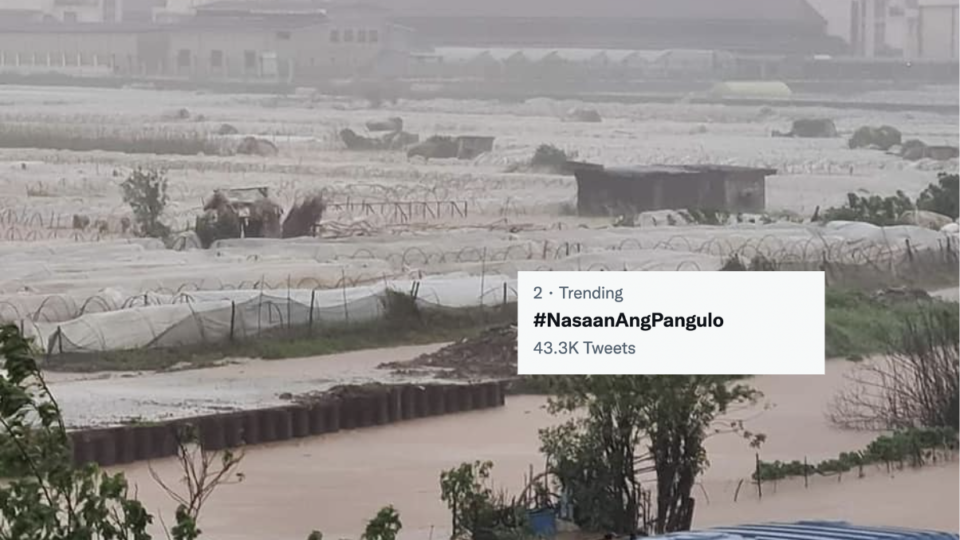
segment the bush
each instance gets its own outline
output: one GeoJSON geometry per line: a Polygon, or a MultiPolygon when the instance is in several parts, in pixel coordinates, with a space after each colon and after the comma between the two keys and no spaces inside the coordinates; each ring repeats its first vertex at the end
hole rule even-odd
{"type": "Polygon", "coordinates": [[[917,207],[922,210],[934,212],[951,218],[955,220],[958,218],[958,201],[960,201],[960,175],[942,173],[938,175],[938,184],[930,184],[919,196],[917,200],[917,207]]]}
{"type": "Polygon", "coordinates": [[[124,202],[130,206],[134,214],[134,218],[138,227],[138,231],[141,236],[164,239],[169,237],[170,229],[161,222],[161,217],[168,200],[167,189],[167,180],[163,171],[152,169],[143,169],[138,167],[121,185],[124,202]]]}
{"type": "Polygon", "coordinates": [[[847,193],[848,202],[843,206],[827,208],[820,216],[820,221],[853,221],[869,223],[880,226],[896,225],[902,213],[916,209],[933,212],[949,217],[955,221],[958,217],[958,199],[960,199],[960,191],[957,174],[939,173],[937,184],[929,184],[915,202],[899,190],[894,196],[882,197],[875,195],[867,197],[861,197],[853,193],[847,193]]]}
{"type": "Polygon", "coordinates": [[[722,226],[730,222],[731,213],[725,211],[710,209],[700,209],[692,208],[685,211],[678,212],[688,223],[701,225],[722,226]]]}
{"type": "Polygon", "coordinates": [[[461,538],[468,534],[473,537],[487,536],[499,538],[510,537],[523,537],[527,531],[524,509],[519,505],[506,502],[503,494],[495,494],[488,485],[490,471],[493,466],[492,462],[477,462],[471,463],[463,463],[456,468],[441,472],[440,476],[441,500],[446,503],[451,512],[452,538],[461,538]]]}
{"type": "Polygon", "coordinates": [[[960,324],[955,304],[945,309],[900,315],[898,330],[887,328],[883,335],[887,350],[885,357],[866,363],[846,376],[851,384],[839,393],[832,404],[831,420],[844,427],[875,429],[905,429],[918,427],[959,429],[957,407],[960,390],[960,358],[957,351],[960,346],[960,324]]]}
{"type": "Polygon", "coordinates": [[[825,222],[834,221],[850,221],[870,223],[879,226],[889,226],[897,224],[900,216],[905,212],[913,210],[915,205],[912,200],[901,191],[897,191],[896,196],[882,197],[875,195],[868,197],[861,197],[853,193],[847,193],[848,202],[843,206],[827,208],[821,215],[821,221],[825,222]]]}
{"type": "Polygon", "coordinates": [[[894,432],[893,434],[879,436],[861,451],[840,453],[838,457],[811,464],[796,460],[788,462],[777,461],[771,462],[759,461],[757,470],[751,476],[754,481],[774,481],[793,477],[818,475],[827,476],[840,474],[868,465],[910,462],[915,466],[921,466],[938,450],[950,452],[957,450],[957,431],[951,428],[921,428],[894,432]]]}
{"type": "Polygon", "coordinates": [[[360,540],[395,540],[402,526],[399,516],[393,506],[386,506],[379,511],[373,519],[369,521],[360,540]]]}
{"type": "Polygon", "coordinates": [[[774,271],[778,270],[779,266],[776,262],[757,252],[746,265],[737,254],[730,255],[724,262],[720,270],[723,271],[774,271]]]}
{"type": "Polygon", "coordinates": [[[530,162],[530,166],[535,169],[544,169],[558,172],[562,170],[569,158],[565,151],[555,146],[548,144],[541,144],[536,150],[530,162]]]}

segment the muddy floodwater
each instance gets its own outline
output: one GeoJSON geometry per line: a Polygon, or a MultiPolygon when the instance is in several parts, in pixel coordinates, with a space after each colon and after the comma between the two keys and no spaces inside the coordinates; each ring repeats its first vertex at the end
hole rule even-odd
{"type": "MultiPolygon", "coordinates": [[[[446,538],[449,534],[449,515],[439,496],[439,471],[473,459],[493,460],[495,485],[516,492],[530,466],[542,470],[543,459],[538,450],[538,429],[558,421],[543,410],[543,397],[509,397],[506,407],[335,434],[249,449],[241,467],[247,478],[242,484],[223,487],[211,500],[201,520],[205,535],[222,540],[303,540],[312,529],[323,531],[326,538],[358,538],[365,524],[382,505],[393,504],[402,516],[402,539],[446,538]]],[[[712,437],[708,444],[710,466],[694,495],[698,498],[695,527],[769,520],[846,519],[856,523],[958,530],[958,466],[955,461],[913,470],[893,471],[870,467],[862,479],[854,473],[842,477],[814,478],[805,489],[802,480],[765,485],[762,500],[748,480],[756,456],[741,438],[730,434],[712,437]],[[733,498],[742,479],[743,483],[736,503],[733,498]]],[[[825,408],[853,364],[842,361],[828,361],[826,376],[756,377],[752,382],[766,397],[754,408],[731,412],[729,418],[744,419],[749,430],[766,433],[769,439],[760,452],[763,460],[822,459],[864,447],[877,434],[836,430],[825,420],[825,408]]],[[[149,509],[171,521],[173,507],[151,478],[147,463],[123,467],[149,509]]],[[[151,465],[166,479],[176,478],[175,464],[168,460],[151,465]]]]}

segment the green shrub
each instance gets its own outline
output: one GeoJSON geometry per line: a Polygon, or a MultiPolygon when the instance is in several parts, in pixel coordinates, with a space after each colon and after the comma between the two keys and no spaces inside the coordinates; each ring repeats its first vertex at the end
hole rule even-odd
{"type": "Polygon", "coordinates": [[[917,205],[919,209],[933,212],[944,215],[956,220],[960,211],[957,206],[960,202],[960,175],[954,174],[938,173],[938,184],[931,184],[918,196],[917,205]]]}
{"type": "Polygon", "coordinates": [[[832,221],[850,221],[870,223],[879,226],[889,226],[897,224],[899,218],[903,213],[914,209],[914,202],[901,191],[897,191],[896,196],[882,197],[875,195],[867,197],[861,197],[853,193],[847,193],[847,202],[844,206],[827,208],[821,215],[821,221],[827,222],[832,221]]]}
{"type": "Polygon", "coordinates": [[[152,169],[144,169],[137,167],[121,185],[124,202],[131,207],[141,236],[164,239],[169,237],[170,229],[161,222],[161,217],[168,201],[167,188],[168,182],[163,171],[152,169]]]}
{"type": "Polygon", "coordinates": [[[818,475],[827,476],[843,473],[868,465],[901,463],[908,462],[916,466],[923,465],[933,451],[955,451],[958,443],[957,432],[951,428],[917,428],[879,436],[860,452],[844,452],[833,458],[813,464],[806,464],[796,460],[789,462],[776,461],[772,462],[759,461],[757,470],[752,474],[752,479],[763,481],[781,480],[792,477],[818,475]]]}

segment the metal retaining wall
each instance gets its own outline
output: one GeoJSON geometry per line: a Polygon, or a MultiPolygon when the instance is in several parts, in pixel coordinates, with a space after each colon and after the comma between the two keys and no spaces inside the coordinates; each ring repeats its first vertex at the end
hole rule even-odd
{"type": "Polygon", "coordinates": [[[189,424],[197,428],[202,447],[208,451],[281,441],[398,422],[412,419],[504,406],[505,384],[500,381],[471,384],[387,385],[363,388],[363,392],[321,398],[315,402],[181,419],[160,423],[75,431],[70,433],[75,464],[93,463],[106,466],[174,456],[177,450],[175,434],[179,428],[189,424]]]}

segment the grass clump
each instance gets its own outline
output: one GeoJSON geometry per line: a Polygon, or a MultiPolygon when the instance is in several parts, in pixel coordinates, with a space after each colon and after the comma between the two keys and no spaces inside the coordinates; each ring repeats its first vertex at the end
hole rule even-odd
{"type": "Polygon", "coordinates": [[[223,152],[220,141],[207,137],[204,133],[194,132],[152,131],[132,133],[119,129],[73,130],[64,127],[27,124],[0,124],[0,148],[26,148],[77,151],[103,151],[136,154],[180,155],[218,155],[223,152]]]}
{"type": "Polygon", "coordinates": [[[831,289],[827,289],[825,320],[826,357],[831,358],[859,359],[867,355],[883,351],[888,343],[890,333],[902,331],[903,321],[923,314],[957,316],[957,304],[935,300],[888,300],[857,291],[831,289]]]}

